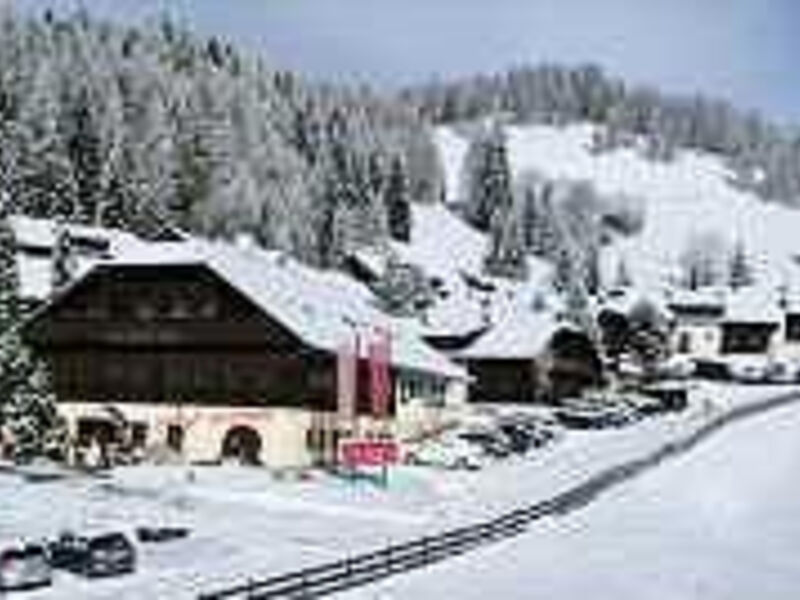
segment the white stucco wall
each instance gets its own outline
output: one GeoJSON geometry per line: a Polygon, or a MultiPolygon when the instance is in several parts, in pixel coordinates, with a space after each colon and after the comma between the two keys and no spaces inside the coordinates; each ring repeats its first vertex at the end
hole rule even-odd
{"type": "MultiPolygon", "coordinates": [[[[183,456],[189,462],[215,461],[220,458],[225,435],[234,427],[245,426],[252,428],[259,434],[262,444],[260,458],[263,463],[271,467],[302,466],[310,464],[311,457],[306,445],[306,433],[311,424],[312,414],[309,410],[277,407],[216,407],[138,403],[113,405],[128,421],[147,423],[147,447],[166,446],[169,425],[179,425],[184,429],[183,456]]],[[[72,435],[76,435],[78,422],[82,418],[89,418],[108,415],[108,404],[96,403],[61,403],[59,409],[66,419],[72,435]]]]}

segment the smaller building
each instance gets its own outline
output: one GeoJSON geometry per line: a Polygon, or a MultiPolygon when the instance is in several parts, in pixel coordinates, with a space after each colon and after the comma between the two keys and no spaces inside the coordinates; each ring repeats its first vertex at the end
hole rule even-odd
{"type": "Polygon", "coordinates": [[[784,317],[775,298],[754,288],[732,292],[727,298],[724,315],[720,320],[721,335],[719,352],[724,355],[736,354],[765,355],[770,356],[778,350],[778,340],[776,334],[781,327],[784,317]]]}
{"type": "Polygon", "coordinates": [[[570,323],[560,320],[553,311],[518,308],[509,311],[499,322],[488,329],[465,349],[452,353],[456,360],[466,365],[472,379],[469,391],[469,400],[473,402],[505,402],[526,403],[549,400],[578,394],[585,387],[597,384],[601,377],[601,364],[595,348],[587,336],[570,323]]]}
{"type": "Polygon", "coordinates": [[[719,324],[725,313],[725,303],[724,294],[719,291],[704,290],[700,291],[681,290],[671,293],[666,304],[671,316],[670,350],[674,353],[706,358],[715,356],[719,353],[721,345],[721,330],[719,324]]]}

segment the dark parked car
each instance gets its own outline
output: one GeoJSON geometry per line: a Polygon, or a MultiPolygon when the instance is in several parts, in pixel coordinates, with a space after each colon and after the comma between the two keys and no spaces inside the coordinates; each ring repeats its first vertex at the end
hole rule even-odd
{"type": "Polygon", "coordinates": [[[189,534],[189,529],[185,527],[173,527],[138,527],[136,530],[136,535],[139,541],[145,543],[157,543],[170,541],[187,537],[189,534]]]}
{"type": "Polygon", "coordinates": [[[459,432],[458,437],[467,442],[479,446],[486,455],[495,458],[506,458],[512,451],[510,443],[505,435],[498,431],[469,430],[467,431],[459,432]]]}
{"type": "Polygon", "coordinates": [[[519,454],[523,454],[529,450],[534,444],[533,436],[530,431],[515,423],[507,422],[499,425],[500,431],[505,435],[508,440],[511,451],[519,454]]]}
{"type": "Polygon", "coordinates": [[[555,416],[564,426],[577,429],[600,429],[624,426],[636,420],[638,416],[634,409],[621,402],[606,402],[594,400],[577,399],[565,403],[554,411],[555,416]]]}
{"type": "Polygon", "coordinates": [[[523,418],[517,418],[505,424],[506,426],[510,425],[515,429],[523,433],[529,437],[531,446],[538,448],[548,444],[556,438],[556,433],[552,428],[552,426],[546,425],[537,418],[521,417],[523,418]]]}
{"type": "Polygon", "coordinates": [[[0,597],[2,592],[27,590],[52,585],[52,574],[45,548],[39,544],[9,544],[0,546],[0,597]]]}
{"type": "Polygon", "coordinates": [[[77,536],[71,533],[65,533],[49,545],[50,563],[55,568],[64,569],[77,574],[92,578],[121,575],[134,572],[136,562],[136,554],[134,546],[124,534],[116,532],[90,536],[77,536]]]}

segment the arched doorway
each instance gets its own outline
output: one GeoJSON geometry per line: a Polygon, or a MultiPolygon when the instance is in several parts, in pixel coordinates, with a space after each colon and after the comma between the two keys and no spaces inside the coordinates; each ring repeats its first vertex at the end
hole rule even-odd
{"type": "Polygon", "coordinates": [[[235,459],[242,464],[253,465],[260,464],[260,456],[262,445],[262,441],[260,436],[257,431],[248,426],[233,426],[226,434],[223,440],[222,447],[222,459],[235,459]]]}

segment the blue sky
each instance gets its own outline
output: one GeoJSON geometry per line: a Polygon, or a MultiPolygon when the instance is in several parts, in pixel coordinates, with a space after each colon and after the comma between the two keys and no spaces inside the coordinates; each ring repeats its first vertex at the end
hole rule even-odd
{"type": "MultiPolygon", "coordinates": [[[[201,33],[217,33],[265,54],[275,62],[320,77],[351,76],[384,86],[426,79],[435,74],[448,75],[499,69],[522,61],[595,62],[633,81],[654,84],[669,91],[690,92],[697,90],[729,98],[742,107],[759,109],[773,118],[800,123],[800,70],[794,64],[800,57],[800,36],[796,35],[800,17],[800,3],[796,0],[83,0],[95,13],[127,22],[144,19],[168,11],[201,33]]],[[[49,5],[64,7],[77,5],[79,0],[15,0],[20,7],[40,10],[49,5]]]]}

